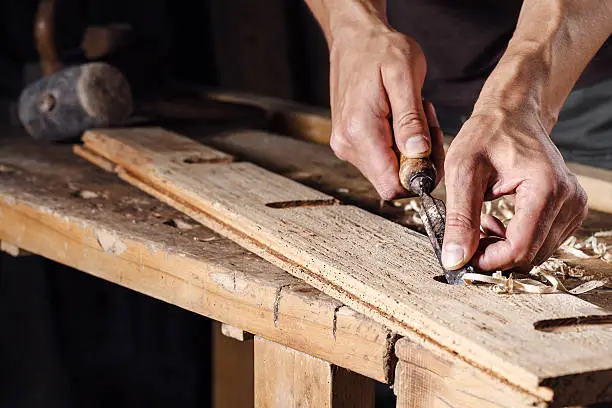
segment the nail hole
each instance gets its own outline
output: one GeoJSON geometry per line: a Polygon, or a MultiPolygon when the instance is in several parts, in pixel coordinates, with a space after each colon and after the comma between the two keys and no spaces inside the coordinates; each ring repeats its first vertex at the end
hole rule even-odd
{"type": "Polygon", "coordinates": [[[202,164],[204,163],[209,164],[224,163],[228,163],[232,162],[232,158],[228,157],[218,157],[210,158],[202,157],[197,155],[193,155],[183,159],[183,162],[187,164],[202,164]]]}
{"type": "Polygon", "coordinates": [[[443,275],[438,275],[433,277],[434,280],[441,283],[448,284],[448,283],[445,276],[443,275]]]}
{"type": "Polygon", "coordinates": [[[612,315],[589,315],[585,316],[581,316],[565,318],[541,320],[534,323],[534,328],[538,331],[559,333],[566,332],[572,332],[582,331],[590,329],[612,328],[612,315]]]}
{"type": "Polygon", "coordinates": [[[268,207],[278,209],[282,209],[300,207],[307,207],[328,206],[337,205],[341,203],[335,199],[321,199],[319,200],[301,200],[285,201],[268,203],[264,204],[268,207]]]}
{"type": "Polygon", "coordinates": [[[177,218],[173,219],[171,219],[162,223],[164,224],[182,230],[190,230],[196,227],[198,225],[191,224],[181,219],[177,218]]]}

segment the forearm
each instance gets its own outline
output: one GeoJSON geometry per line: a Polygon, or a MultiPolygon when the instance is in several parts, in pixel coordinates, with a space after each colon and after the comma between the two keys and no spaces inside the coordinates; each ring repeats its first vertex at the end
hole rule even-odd
{"type": "Polygon", "coordinates": [[[386,10],[386,0],[304,0],[317,20],[323,31],[330,49],[335,39],[340,35],[350,35],[351,31],[366,29],[377,29],[380,27],[387,27],[386,10]]]}
{"type": "Polygon", "coordinates": [[[477,113],[495,106],[507,110],[536,110],[544,127],[550,131],[556,122],[560,110],[565,100],[586,66],[600,47],[612,32],[612,3],[608,0],[557,0],[553,1],[525,0],[522,7],[516,30],[501,60],[485,84],[474,110],[477,113]]]}

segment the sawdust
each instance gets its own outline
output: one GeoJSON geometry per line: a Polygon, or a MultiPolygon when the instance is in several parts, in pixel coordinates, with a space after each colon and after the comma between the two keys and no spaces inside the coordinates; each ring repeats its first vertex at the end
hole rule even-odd
{"type": "MultiPolygon", "coordinates": [[[[511,274],[507,277],[503,275],[501,271],[496,271],[492,275],[475,273],[467,274],[463,277],[469,285],[477,282],[489,284],[494,292],[507,294],[518,293],[553,293],[561,291],[576,295],[585,293],[607,285],[609,283],[607,278],[598,278],[589,273],[581,266],[570,265],[567,261],[560,259],[559,255],[568,255],[580,259],[599,259],[606,262],[612,262],[612,247],[606,240],[612,238],[612,230],[594,232],[591,236],[581,240],[574,236],[570,236],[555,252],[551,258],[530,270],[527,278],[516,278],[511,274]],[[568,290],[563,283],[569,280],[578,281],[578,285],[568,290]]],[[[514,202],[513,197],[503,197],[496,200],[483,203],[481,214],[491,215],[498,218],[506,227],[514,215],[514,202]]],[[[393,205],[397,207],[404,206],[404,210],[410,223],[417,226],[423,224],[419,216],[420,202],[415,198],[406,202],[394,201],[393,205]]]]}

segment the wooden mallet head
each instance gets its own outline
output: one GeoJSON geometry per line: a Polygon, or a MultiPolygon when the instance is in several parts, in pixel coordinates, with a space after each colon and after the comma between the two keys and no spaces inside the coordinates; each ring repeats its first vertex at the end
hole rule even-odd
{"type": "Polygon", "coordinates": [[[121,125],[131,115],[133,106],[131,89],[124,75],[116,68],[106,63],[94,62],[63,69],[47,77],[42,78],[26,87],[22,92],[19,101],[19,118],[28,133],[35,139],[50,141],[70,140],[78,137],[86,130],[97,127],[105,127],[121,125]]]}

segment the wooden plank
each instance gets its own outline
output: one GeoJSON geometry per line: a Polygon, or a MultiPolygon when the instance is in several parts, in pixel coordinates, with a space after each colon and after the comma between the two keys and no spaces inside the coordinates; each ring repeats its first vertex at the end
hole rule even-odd
{"type": "MultiPolygon", "coordinates": [[[[273,132],[321,144],[328,144],[331,136],[331,119],[329,110],[302,104],[288,100],[245,93],[207,89],[199,94],[206,99],[249,106],[260,108],[267,112],[267,130],[273,132]]],[[[184,90],[193,90],[193,86],[190,86],[184,90]]]]}
{"type": "MultiPolygon", "coordinates": [[[[559,378],[592,378],[608,379],[612,356],[606,345],[612,334],[603,327],[583,332],[545,333],[533,329],[536,322],[547,319],[606,314],[607,310],[566,294],[518,296],[500,296],[482,287],[452,287],[433,280],[441,272],[426,238],[357,208],[345,205],[293,205],[310,201],[318,204],[331,202],[328,196],[247,163],[204,164],[169,168],[165,163],[145,154],[150,138],[137,138],[127,129],[89,131],[84,138],[85,146],[121,166],[120,176],[147,189],[150,193],[186,212],[200,222],[215,229],[256,253],[358,310],[430,347],[450,350],[477,367],[490,372],[543,399],[552,399],[559,378]],[[108,154],[104,147],[111,145],[121,146],[124,140],[143,144],[143,154],[108,154]],[[279,202],[289,203],[289,208],[270,204],[279,202]]],[[[562,385],[571,388],[571,381],[562,385]]]]}
{"type": "MultiPolygon", "coordinates": [[[[276,98],[264,97],[246,93],[212,90],[203,90],[200,96],[213,100],[236,103],[258,107],[268,112],[268,130],[305,140],[321,144],[329,144],[332,126],[329,110],[317,108],[276,98]]],[[[577,163],[567,162],[568,167],[577,177],[580,183],[587,193],[588,197],[588,207],[594,210],[612,213],[612,171],[593,167],[577,163]]],[[[437,197],[443,197],[445,189],[443,182],[436,188],[437,197]]],[[[445,149],[448,149],[453,138],[445,136],[445,149]]]]}
{"type": "Polygon", "coordinates": [[[254,408],[254,343],[252,338],[248,341],[240,341],[226,336],[222,331],[222,324],[215,321],[213,335],[213,408],[254,408]]]}
{"type": "Polygon", "coordinates": [[[5,171],[0,172],[0,238],[32,252],[129,288],[270,339],[387,383],[391,381],[394,365],[392,349],[396,336],[385,327],[355,312],[222,237],[126,184],[119,182],[113,174],[106,173],[74,157],[68,146],[38,145],[23,137],[19,140],[4,140],[0,147],[0,164],[5,171]],[[74,192],[81,190],[97,192],[97,198],[85,199],[74,192]],[[192,229],[179,229],[172,220],[182,219],[192,229]]]}
{"type": "Polygon", "coordinates": [[[587,193],[588,197],[588,206],[592,209],[609,213],[612,213],[612,171],[588,166],[582,164],[569,162],[568,167],[576,176],[581,185],[587,193]]]}
{"type": "Polygon", "coordinates": [[[340,368],[336,368],[330,363],[264,339],[260,337],[255,337],[255,407],[267,408],[307,407],[330,408],[361,408],[374,408],[374,381],[370,379],[340,368]]]}
{"type": "Polygon", "coordinates": [[[443,352],[434,352],[403,338],[396,343],[396,354],[399,360],[396,369],[394,391],[397,396],[397,408],[465,407],[489,407],[493,408],[536,407],[548,405],[542,400],[509,386],[498,378],[481,370],[476,369],[464,361],[452,357],[443,352]]]}

